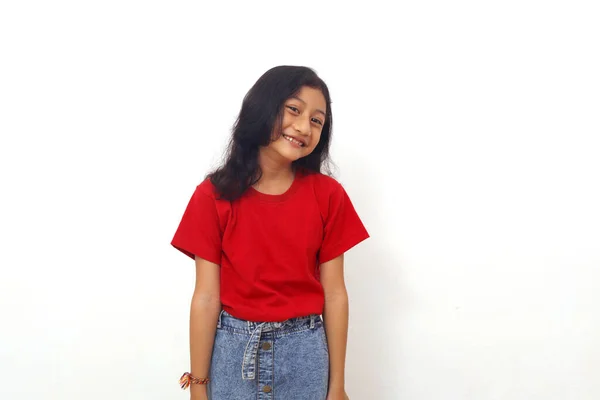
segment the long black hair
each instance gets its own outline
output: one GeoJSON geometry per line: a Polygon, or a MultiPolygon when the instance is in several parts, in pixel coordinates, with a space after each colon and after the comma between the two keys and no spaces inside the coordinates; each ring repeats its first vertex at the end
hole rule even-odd
{"type": "MultiPolygon", "coordinates": [[[[294,169],[300,168],[307,173],[330,173],[329,164],[329,150],[332,127],[331,101],[328,88],[324,81],[310,68],[301,66],[277,66],[264,73],[248,92],[244,98],[239,115],[234,125],[232,135],[225,156],[225,161],[220,167],[207,175],[215,187],[220,198],[232,201],[239,197],[251,186],[258,182],[262,174],[258,161],[260,146],[267,146],[274,139],[272,135],[276,124],[281,127],[283,107],[285,101],[299,92],[303,86],[319,89],[326,100],[326,117],[323,125],[319,143],[310,155],[301,158],[291,163],[294,169]]],[[[276,132],[280,135],[280,128],[276,132]]]]}

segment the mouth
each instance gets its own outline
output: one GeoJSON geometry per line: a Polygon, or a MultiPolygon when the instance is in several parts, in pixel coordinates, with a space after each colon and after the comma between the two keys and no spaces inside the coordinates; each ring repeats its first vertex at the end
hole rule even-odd
{"type": "Polygon", "coordinates": [[[295,145],[299,147],[303,147],[307,146],[306,140],[282,134],[282,137],[286,140],[295,145]]]}

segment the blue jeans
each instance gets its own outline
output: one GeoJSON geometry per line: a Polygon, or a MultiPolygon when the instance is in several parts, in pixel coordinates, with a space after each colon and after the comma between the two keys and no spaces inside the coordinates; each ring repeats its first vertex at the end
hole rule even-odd
{"type": "Polygon", "coordinates": [[[281,322],[268,322],[262,323],[246,321],[235,318],[223,310],[219,317],[211,361],[210,380],[207,388],[210,400],[325,400],[327,394],[329,366],[328,348],[322,318],[317,315],[291,319],[281,322]]]}

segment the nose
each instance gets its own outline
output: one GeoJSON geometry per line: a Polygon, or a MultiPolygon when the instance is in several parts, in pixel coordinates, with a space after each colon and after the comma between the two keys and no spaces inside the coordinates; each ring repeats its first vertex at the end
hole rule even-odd
{"type": "Polygon", "coordinates": [[[310,117],[306,117],[298,116],[296,120],[295,120],[293,124],[293,128],[299,133],[303,135],[309,135],[311,131],[310,126],[310,117]]]}

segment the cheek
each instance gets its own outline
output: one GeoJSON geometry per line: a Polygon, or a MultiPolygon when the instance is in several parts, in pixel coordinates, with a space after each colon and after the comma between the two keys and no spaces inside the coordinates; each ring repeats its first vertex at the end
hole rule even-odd
{"type": "Polygon", "coordinates": [[[282,117],[276,119],[274,124],[273,126],[272,135],[271,133],[272,140],[274,140],[278,139],[281,135],[280,135],[283,129],[291,123],[289,114],[284,112],[282,117]]]}
{"type": "Polygon", "coordinates": [[[280,127],[283,129],[292,124],[294,117],[290,112],[286,112],[284,111],[282,116],[279,121],[281,122],[281,123],[280,127]]]}
{"type": "Polygon", "coordinates": [[[323,132],[319,130],[319,131],[313,133],[312,138],[313,136],[313,142],[311,147],[314,149],[318,144],[321,138],[321,133],[323,132]]]}
{"type": "Polygon", "coordinates": [[[276,121],[273,127],[273,129],[271,133],[271,138],[273,141],[278,139],[281,138],[281,134],[283,125],[280,125],[278,121],[276,121]]]}

